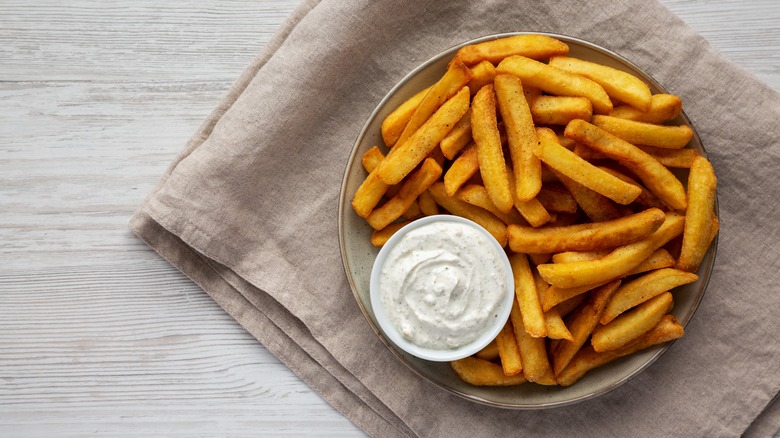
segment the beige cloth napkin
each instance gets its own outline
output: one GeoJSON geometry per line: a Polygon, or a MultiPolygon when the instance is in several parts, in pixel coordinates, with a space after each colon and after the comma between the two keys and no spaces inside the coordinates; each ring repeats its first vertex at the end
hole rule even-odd
{"type": "Polygon", "coordinates": [[[337,409],[372,436],[514,436],[526,433],[571,436],[738,436],[756,421],[749,433],[772,434],[778,429],[779,410],[771,402],[780,388],[780,248],[778,239],[780,154],[780,95],[723,59],[700,37],[660,4],[642,0],[599,0],[584,2],[483,1],[479,2],[364,0],[348,2],[325,0],[303,2],[264,52],[253,62],[173,164],[130,222],[134,232],[206,291],[264,345],[337,409]],[[342,270],[337,229],[337,207],[341,180],[351,147],[365,120],[387,91],[408,72],[443,49],[477,36],[510,31],[548,31],[589,40],[625,56],[681,97],[718,172],[721,233],[716,267],[707,294],[683,337],[644,373],[604,396],[568,407],[538,411],[517,411],[487,407],[461,399],[416,376],[381,344],[357,307],[342,270]]]}

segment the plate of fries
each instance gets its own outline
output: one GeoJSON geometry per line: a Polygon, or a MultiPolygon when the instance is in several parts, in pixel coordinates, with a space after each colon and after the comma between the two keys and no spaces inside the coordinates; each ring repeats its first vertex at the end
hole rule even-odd
{"type": "Polygon", "coordinates": [[[520,32],[487,36],[455,46],[430,59],[401,80],[378,105],[359,134],[346,166],[339,206],[339,236],[345,272],[357,302],[373,330],[393,353],[417,374],[448,391],[479,403],[515,409],[539,409],[567,405],[602,395],[635,377],[659,358],[684,331],[704,295],[715,261],[719,225],[715,174],[696,131],[682,109],[683,102],[626,59],[606,49],[580,39],[559,35],[520,32]],[[515,303],[503,330],[489,346],[473,356],[448,363],[425,361],[404,353],[379,329],[369,298],[370,273],[378,251],[394,232],[420,217],[449,213],[480,223],[510,255],[515,284],[515,303]]]}

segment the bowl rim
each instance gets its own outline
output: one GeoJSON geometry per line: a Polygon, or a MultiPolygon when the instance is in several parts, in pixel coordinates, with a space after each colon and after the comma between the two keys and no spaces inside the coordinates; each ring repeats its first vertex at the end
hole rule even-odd
{"type": "MultiPolygon", "coordinates": [[[[613,382],[600,390],[561,401],[524,405],[486,399],[480,396],[466,393],[431,379],[404,357],[386,338],[379,329],[366,308],[359,294],[357,286],[352,276],[346,248],[344,224],[342,220],[345,211],[349,206],[344,195],[351,170],[357,157],[359,145],[367,133],[372,120],[405,83],[432,64],[445,57],[449,56],[462,47],[487,41],[519,35],[539,34],[581,45],[604,55],[635,70],[641,78],[661,92],[667,93],[666,89],[648,73],[629,60],[609,49],[579,38],[563,34],[539,31],[518,31],[484,35],[450,46],[421,63],[401,79],[387,92],[367,118],[353,145],[343,173],[338,208],[338,231],[341,259],[349,285],[360,311],[380,340],[393,354],[417,376],[450,393],[476,403],[488,406],[516,410],[532,410],[547,409],[568,406],[605,395],[638,376],[654,363],[674,344],[675,340],[650,348],[657,350],[644,363],[623,377],[613,382]]],[[[701,264],[705,267],[704,281],[688,312],[678,321],[684,328],[692,318],[699,306],[708,286],[714,267],[720,234],[718,232],[707,251],[708,259],[701,264]]],[[[693,139],[700,145],[702,154],[707,157],[706,150],[695,126],[683,109],[680,116],[693,131],[693,139]]],[[[719,216],[719,204],[716,190],[714,213],[719,216]]]]}

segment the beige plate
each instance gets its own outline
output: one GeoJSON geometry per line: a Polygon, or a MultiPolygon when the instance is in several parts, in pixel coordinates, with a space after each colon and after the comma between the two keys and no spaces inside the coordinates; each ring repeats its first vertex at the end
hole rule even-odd
{"type": "MultiPolygon", "coordinates": [[[[361,163],[362,154],[374,145],[383,145],[380,130],[381,121],[395,108],[414,94],[437,81],[445,71],[447,64],[459,48],[465,45],[520,33],[487,36],[453,47],[429,60],[408,75],[388,93],[373,112],[359,135],[349,158],[342,184],[339,206],[339,232],[342,258],[346,274],[357,302],[369,323],[385,344],[404,363],[419,375],[446,390],[470,400],[490,405],[518,409],[541,409],[571,404],[601,395],[621,385],[637,375],[661,356],[670,344],[649,349],[621,359],[586,374],[580,381],[569,387],[547,387],[529,383],[520,386],[503,388],[475,387],[464,383],[456,376],[447,363],[428,362],[406,354],[392,344],[380,331],[375,320],[369,297],[369,279],[373,262],[379,250],[370,244],[372,228],[351,209],[351,201],[354,194],[366,175],[361,163]]],[[[616,54],[586,41],[560,35],[548,34],[570,45],[569,55],[609,66],[632,73],[648,83],[654,94],[665,92],[659,84],[628,61],[616,54]]],[[[679,288],[674,292],[675,304],[673,312],[684,326],[690,320],[703,296],[714,264],[717,242],[717,238],[706,255],[698,273],[699,281],[679,288]]],[[[701,154],[706,155],[696,130],[690,145],[701,154]]],[[[693,127],[684,113],[675,122],[693,127]]],[[[685,182],[687,172],[677,175],[685,182]]]]}

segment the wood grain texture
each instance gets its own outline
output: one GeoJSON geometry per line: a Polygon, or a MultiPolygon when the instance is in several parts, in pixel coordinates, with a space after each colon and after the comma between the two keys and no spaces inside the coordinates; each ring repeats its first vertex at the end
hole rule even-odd
{"type": "MultiPolygon", "coordinates": [[[[0,9],[0,436],[104,435],[181,436],[306,435],[359,436],[363,433],[327,404],[232,320],[201,290],[134,237],[127,228],[128,219],[193,132],[296,5],[296,0],[220,0],[165,2],[146,0],[124,2],[3,0],[0,9]]],[[[664,0],[665,4],[702,34],[728,58],[780,90],[780,11],[773,0],[747,2],[732,0],[664,0]]]]}

